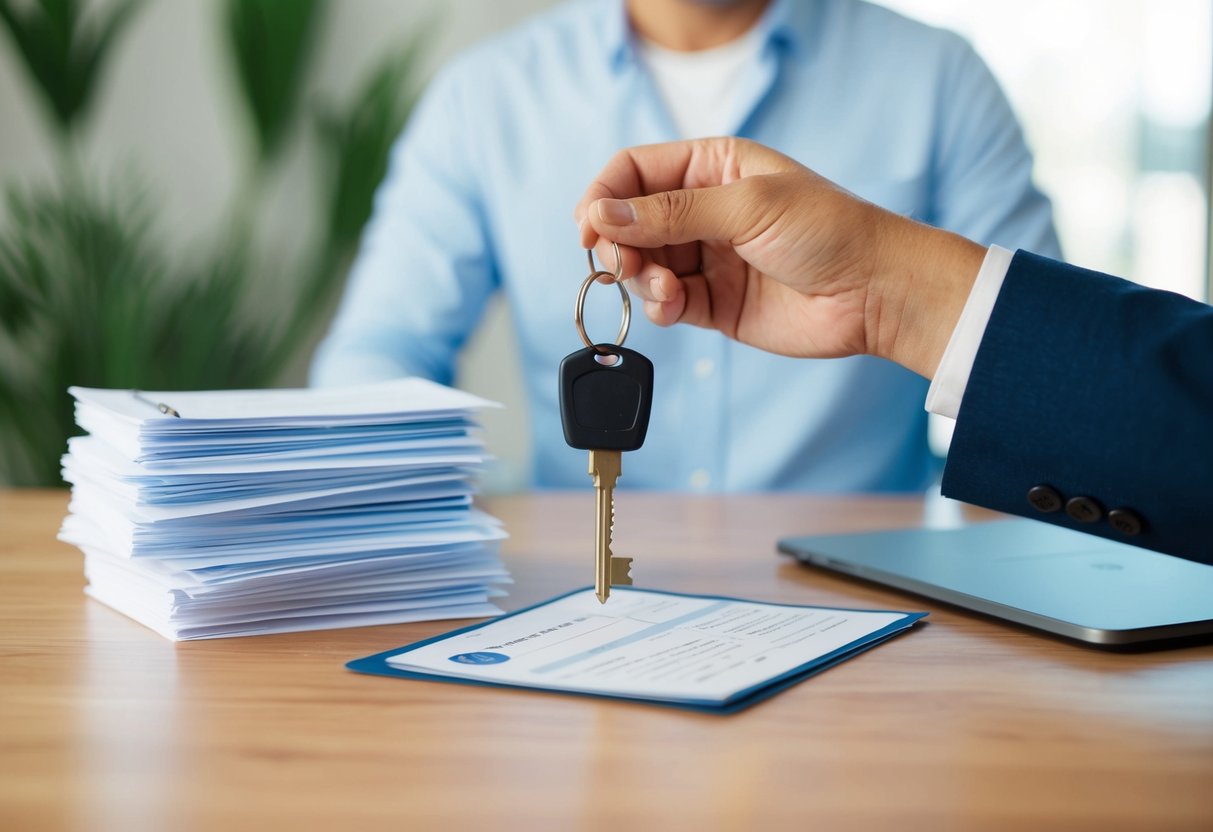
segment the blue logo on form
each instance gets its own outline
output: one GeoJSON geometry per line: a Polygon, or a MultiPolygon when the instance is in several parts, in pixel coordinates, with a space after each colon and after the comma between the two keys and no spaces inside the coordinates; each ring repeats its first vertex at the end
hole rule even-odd
{"type": "Polygon", "coordinates": [[[478,665],[502,663],[509,660],[510,657],[504,654],[484,651],[459,654],[449,657],[449,660],[458,663],[478,665]]]}

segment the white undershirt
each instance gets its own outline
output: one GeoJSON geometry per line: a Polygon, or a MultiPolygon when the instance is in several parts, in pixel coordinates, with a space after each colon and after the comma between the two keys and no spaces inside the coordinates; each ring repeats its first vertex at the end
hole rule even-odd
{"type": "Polygon", "coordinates": [[[1012,251],[992,245],[988,250],[957,324],[952,334],[928,391],[925,408],[928,412],[955,419],[957,415],[977,353],[1013,256],[1012,251]]]}
{"type": "Polygon", "coordinates": [[[755,26],[740,37],[723,45],[705,50],[687,52],[670,50],[645,39],[639,39],[637,49],[640,59],[649,72],[681,138],[687,139],[726,135],[737,128],[732,122],[736,114],[740,88],[746,67],[757,59],[764,41],[760,27],[755,26]]]}

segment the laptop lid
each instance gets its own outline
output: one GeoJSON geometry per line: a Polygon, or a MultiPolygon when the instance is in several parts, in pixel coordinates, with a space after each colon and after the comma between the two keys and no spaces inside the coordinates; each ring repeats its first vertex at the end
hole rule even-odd
{"type": "Polygon", "coordinates": [[[1213,567],[1030,520],[1007,520],[947,529],[913,529],[854,534],[793,537],[780,540],[777,548],[807,564],[844,573],[1060,635],[1100,645],[1119,645],[1213,633],[1213,567]]]}

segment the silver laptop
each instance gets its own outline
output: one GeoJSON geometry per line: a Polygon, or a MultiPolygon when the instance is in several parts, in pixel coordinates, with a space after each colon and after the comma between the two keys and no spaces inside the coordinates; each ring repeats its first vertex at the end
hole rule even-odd
{"type": "Polygon", "coordinates": [[[1008,520],[940,530],[920,529],[841,535],[794,537],[780,540],[778,548],[804,562],[1075,639],[1107,646],[1213,634],[1213,567],[1030,520],[1008,520]]]}

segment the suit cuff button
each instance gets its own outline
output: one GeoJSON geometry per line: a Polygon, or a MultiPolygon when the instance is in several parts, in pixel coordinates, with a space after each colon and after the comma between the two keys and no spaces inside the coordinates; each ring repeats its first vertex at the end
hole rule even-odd
{"type": "Polygon", "coordinates": [[[1052,513],[1061,509],[1063,502],[1061,496],[1057,490],[1047,485],[1036,485],[1027,492],[1027,498],[1030,504],[1042,513],[1052,513]]]}
{"type": "Polygon", "coordinates": [[[1073,519],[1082,523],[1094,523],[1100,520],[1104,515],[1103,507],[1093,498],[1085,496],[1076,496],[1067,501],[1065,505],[1066,513],[1073,519]]]}
{"type": "Polygon", "coordinates": [[[1115,508],[1108,512],[1108,521],[1115,530],[1126,536],[1135,536],[1141,533],[1144,524],[1140,516],[1130,509],[1126,508],[1115,508]]]}

